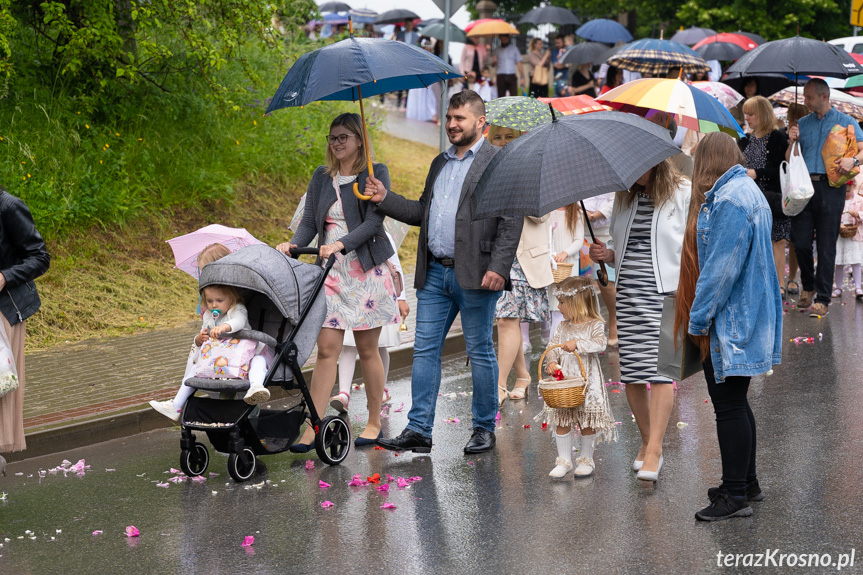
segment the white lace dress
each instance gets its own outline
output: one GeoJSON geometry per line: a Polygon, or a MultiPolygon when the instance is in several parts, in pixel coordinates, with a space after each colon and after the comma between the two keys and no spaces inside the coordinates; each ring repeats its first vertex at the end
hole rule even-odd
{"type": "MultiPolygon", "coordinates": [[[[604,323],[598,320],[591,320],[583,323],[561,322],[549,342],[548,347],[576,339],[578,352],[584,364],[588,388],[584,404],[578,407],[569,409],[554,409],[546,407],[537,417],[537,421],[543,419],[551,426],[573,427],[577,425],[579,429],[590,428],[594,429],[600,442],[617,441],[617,426],[609,402],[608,394],[604,383],[598,354],[606,350],[607,342],[604,323]]],[[[543,368],[553,362],[558,363],[565,376],[570,377],[580,373],[580,364],[574,354],[555,348],[546,355],[543,368]]]]}

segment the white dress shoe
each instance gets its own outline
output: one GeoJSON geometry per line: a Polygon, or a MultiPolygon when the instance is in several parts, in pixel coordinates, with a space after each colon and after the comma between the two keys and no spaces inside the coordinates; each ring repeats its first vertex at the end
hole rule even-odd
{"type": "Polygon", "coordinates": [[[556,465],[549,474],[549,477],[556,478],[562,478],[573,469],[572,461],[558,457],[556,460],[556,465]]]}
{"type": "Polygon", "coordinates": [[[633,461],[632,467],[633,471],[637,471],[636,472],[640,471],[643,465],[643,460],[637,460],[637,459],[633,461]]]}
{"type": "Polygon", "coordinates": [[[587,477],[593,474],[595,467],[594,462],[592,458],[583,457],[579,457],[576,461],[577,465],[574,471],[574,475],[578,477],[587,477]]]}
{"type": "Polygon", "coordinates": [[[637,474],[637,479],[647,481],[651,481],[655,482],[658,480],[658,476],[663,464],[663,458],[664,457],[660,456],[658,466],[656,471],[650,472],[652,471],[639,470],[637,474]]]}

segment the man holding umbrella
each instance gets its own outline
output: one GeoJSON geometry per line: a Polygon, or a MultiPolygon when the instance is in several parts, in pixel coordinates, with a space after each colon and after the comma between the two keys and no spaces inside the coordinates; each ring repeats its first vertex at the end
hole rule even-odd
{"type": "Polygon", "coordinates": [[[860,165],[863,155],[863,132],[853,118],[834,109],[829,100],[830,89],[823,79],[813,77],[803,88],[804,102],[811,112],[788,130],[789,146],[786,152],[786,160],[790,160],[793,144],[799,140],[802,155],[810,174],[814,189],[814,195],[802,212],[791,219],[791,238],[795,248],[801,273],[802,292],[797,302],[798,309],[807,309],[811,304],[810,317],[823,317],[828,313],[835,267],[836,247],[845,199],[844,185],[841,189],[832,188],[828,181],[822,153],[822,149],[832,128],[837,124],[843,128],[853,124],[856,136],[858,153],[857,157],[846,157],[839,160],[838,173],[845,174],[860,165]],[[814,237],[816,243],[818,260],[816,271],[811,248],[814,237]]]}
{"type": "Polygon", "coordinates": [[[378,440],[385,449],[428,453],[431,448],[436,403],[441,379],[441,357],[445,338],[456,316],[460,313],[466,346],[471,365],[473,389],[473,434],[464,449],[465,453],[481,453],[495,446],[494,428],[498,404],[497,384],[498,372],[492,337],[495,306],[502,289],[510,289],[509,274],[521,234],[522,218],[496,217],[474,221],[475,200],[473,196],[476,185],[486,167],[498,150],[481,136],[485,121],[485,103],[475,91],[465,90],[451,97],[446,117],[446,128],[452,147],[433,160],[420,200],[410,200],[386,190],[381,182],[370,176],[367,180],[365,192],[383,214],[420,228],[415,284],[418,302],[412,377],[412,402],[407,428],[396,438],[378,440]]]}

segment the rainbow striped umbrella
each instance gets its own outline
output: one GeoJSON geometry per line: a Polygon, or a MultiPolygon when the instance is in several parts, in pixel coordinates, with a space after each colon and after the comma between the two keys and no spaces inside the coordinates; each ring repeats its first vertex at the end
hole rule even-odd
{"type": "Polygon", "coordinates": [[[682,81],[674,79],[647,78],[633,81],[622,85],[598,97],[597,101],[608,105],[618,110],[646,116],[653,110],[662,111],[675,115],[680,126],[704,133],[720,131],[736,137],[742,137],[744,133],[729,112],[717,99],[682,81]]]}

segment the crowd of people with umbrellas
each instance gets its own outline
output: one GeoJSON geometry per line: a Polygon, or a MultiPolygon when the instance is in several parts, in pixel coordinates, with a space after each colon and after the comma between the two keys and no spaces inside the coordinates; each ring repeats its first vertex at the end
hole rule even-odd
{"type": "MultiPolygon", "coordinates": [[[[825,77],[844,79],[863,73],[854,58],[834,46],[800,37],[768,42],[749,37],[738,50],[724,46],[731,35],[684,29],[677,38],[696,45],[696,52],[673,40],[644,39],[619,48],[607,61],[609,67],[656,76],[623,83],[594,98],[582,94],[538,99],[514,94],[488,102],[468,87],[452,93],[444,120],[450,147],[433,160],[419,200],[408,199],[392,187],[389,174],[399,168],[373,162],[362,99],[462,79],[464,73],[406,41],[351,37],[301,56],[284,77],[266,113],[328,99],[357,101],[360,114],[340,114],[327,133],[327,162],[312,175],[297,235],[276,248],[288,254],[318,238],[320,259],[337,258],[326,282],[327,316],[318,339],[319,355],[310,391],[317,410],[322,413],[335,383],[335,365],[346,331],[352,330],[360,349],[370,417],[354,445],[424,453],[431,451],[445,335],[459,314],[472,375],[472,434],[463,452],[479,454],[494,449],[496,418],[503,401],[527,400],[533,381],[526,368],[520,323],[554,320],[537,387],[547,405],[537,417],[554,429],[558,454],[551,478],[590,476],[596,472],[595,445],[614,441],[617,435],[597,356],[608,347],[618,347],[622,382],[642,440],[631,466],[641,481],[657,482],[664,462],[663,439],[674,402],[674,383],[702,371],[715,412],[722,465],[721,485],[708,489],[708,505],[695,515],[706,522],[753,514],[751,503],[765,499],[755,470],[755,419],[746,397],[751,377],[764,375],[781,362],[783,303],[790,282],[785,282],[785,242],[791,239],[801,273],[796,307],[817,319],[828,315],[848,180],[857,172],[863,135],[854,118],[835,109],[825,77]],[[382,328],[400,321],[387,261],[398,248],[386,240],[385,217],[420,227],[414,286],[418,301],[408,425],[397,437],[384,438],[378,414],[386,377],[373,346],[382,328]],[[806,106],[785,131],[779,129],[770,101],[755,93],[741,104],[748,130],[744,131],[728,109],[743,100],[726,84],[688,83],[683,76],[711,71],[698,51],[737,62],[727,71],[741,82],[805,84],[799,91],[806,106]],[[584,229],[596,280],[579,278],[584,229]],[[829,133],[841,132],[848,149],[821,158],[829,133]],[[787,166],[806,164],[805,182],[784,173],[787,166]],[[608,332],[600,312],[600,295],[609,313],[608,332]],[[575,429],[579,440],[578,458],[572,462],[575,429]],[[517,385],[509,390],[508,376],[515,369],[517,385]],[[493,331],[497,319],[499,351],[495,352],[493,331]]],[[[596,20],[578,29],[585,38],[616,28],[596,20]]],[[[310,429],[290,450],[304,454],[313,448],[310,429]]],[[[858,264],[855,286],[862,296],[858,264]]],[[[835,276],[841,294],[844,275],[835,276]]]]}

